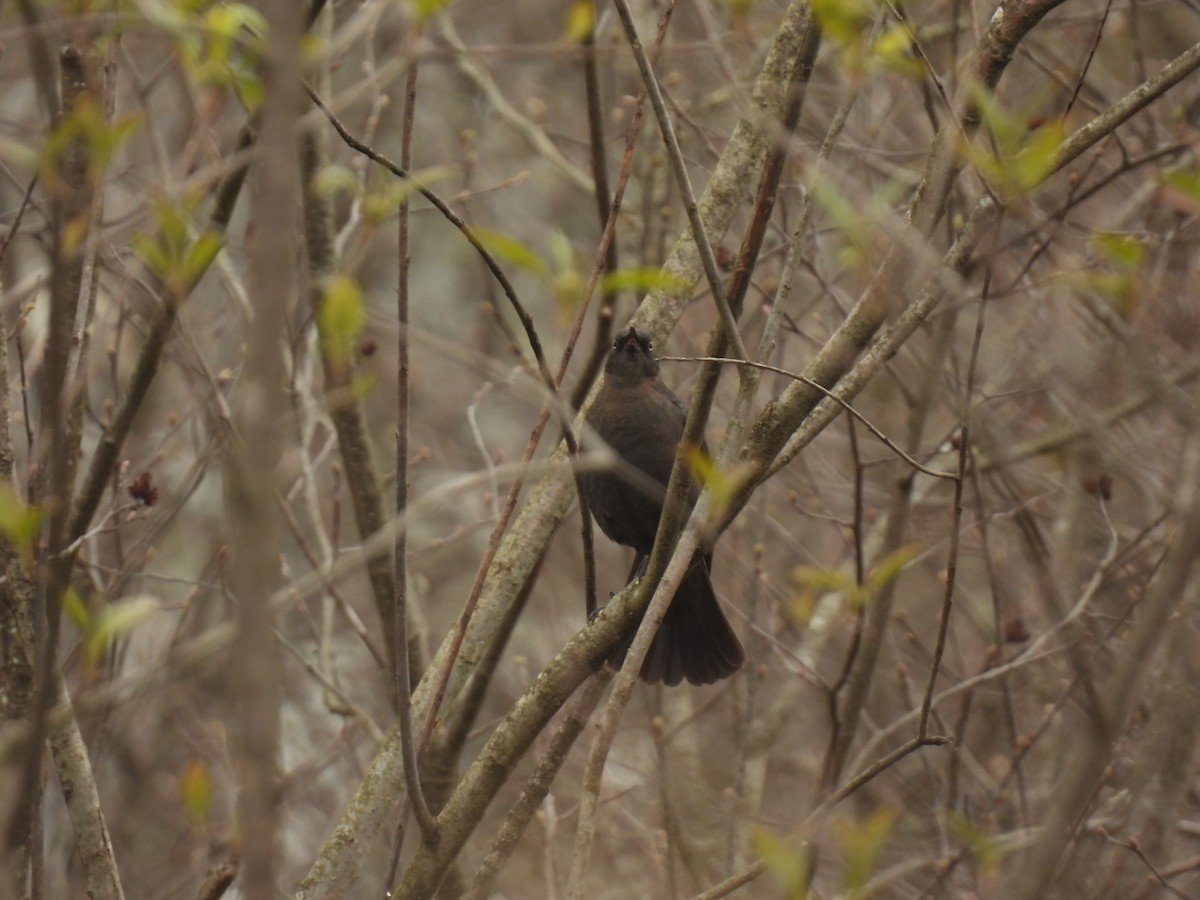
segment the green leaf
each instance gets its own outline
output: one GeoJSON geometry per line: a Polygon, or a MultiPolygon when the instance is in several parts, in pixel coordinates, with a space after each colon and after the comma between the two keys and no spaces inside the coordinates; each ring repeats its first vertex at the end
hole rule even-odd
{"type": "Polygon", "coordinates": [[[155,597],[142,596],[119,601],[106,607],[96,619],[93,625],[87,630],[83,648],[85,662],[93,666],[98,665],[111,642],[116,638],[130,631],[160,609],[160,603],[155,597]]]}
{"type": "Polygon", "coordinates": [[[684,463],[702,485],[712,490],[721,479],[719,468],[711,457],[703,448],[692,446],[685,446],[683,452],[684,463]]]}
{"type": "Polygon", "coordinates": [[[548,277],[548,269],[543,260],[528,246],[505,234],[485,229],[470,229],[469,234],[491,253],[503,260],[525,269],[542,278],[548,277]]]}
{"type": "Polygon", "coordinates": [[[322,300],[318,314],[318,326],[323,352],[334,366],[348,366],[353,359],[358,337],[365,323],[364,301],[358,284],[349,276],[339,276],[331,282],[322,300]]]}
{"type": "Polygon", "coordinates": [[[47,137],[38,160],[40,176],[52,189],[60,184],[59,169],[65,156],[69,153],[81,152],[85,154],[88,178],[94,184],[99,181],[113,156],[135,131],[141,119],[136,116],[129,116],[110,123],[101,105],[87,96],[79,100],[77,106],[59,121],[47,137]]]}
{"type": "Polygon", "coordinates": [[[883,68],[907,76],[920,78],[924,76],[924,69],[920,61],[914,56],[912,48],[912,38],[907,28],[902,24],[896,24],[884,30],[876,39],[871,50],[872,60],[883,68]]]}
{"type": "Polygon", "coordinates": [[[1043,183],[1056,170],[1059,149],[1066,135],[1065,123],[1060,118],[1042,125],[1034,130],[1032,138],[1026,141],[1019,151],[1013,166],[1015,187],[1023,194],[1043,183]]]}
{"type": "Polygon", "coordinates": [[[984,876],[994,873],[1003,859],[1004,851],[988,834],[957,813],[949,812],[948,817],[950,829],[973,859],[984,876]]]}
{"type": "Polygon", "coordinates": [[[185,811],[193,825],[200,826],[207,824],[212,804],[212,780],[207,766],[203,760],[195,758],[186,765],[180,777],[180,791],[185,811]]]}
{"type": "MultiPolygon", "coordinates": [[[[1200,172],[1193,170],[1177,170],[1161,174],[1160,178],[1164,186],[1176,192],[1190,202],[1191,212],[1195,214],[1196,208],[1200,207],[1200,172]]],[[[4,152],[0,150],[0,156],[4,152]]]]}
{"type": "Polygon", "coordinates": [[[816,591],[825,592],[832,591],[845,592],[856,587],[853,577],[838,570],[824,569],[802,566],[797,566],[791,570],[791,580],[797,584],[816,591]]]}
{"type": "Polygon", "coordinates": [[[260,39],[266,35],[268,30],[266,21],[262,14],[250,5],[238,3],[221,3],[213,6],[205,17],[205,24],[213,38],[223,38],[231,42],[244,36],[243,29],[250,36],[260,39]]]}
{"type": "Polygon", "coordinates": [[[180,207],[165,201],[160,200],[153,203],[154,212],[160,228],[160,237],[165,249],[173,260],[180,260],[188,241],[188,224],[180,207]]]}
{"type": "Polygon", "coordinates": [[[189,285],[198,281],[205,273],[225,244],[223,236],[213,231],[205,231],[195,240],[187,251],[182,264],[182,276],[189,285]]]}
{"type": "Polygon", "coordinates": [[[967,83],[967,90],[983,124],[998,144],[1004,148],[1012,148],[1017,144],[1026,130],[1023,124],[1007,111],[996,98],[993,92],[979,82],[972,80],[967,83]]]}
{"type": "Polygon", "coordinates": [[[739,463],[726,468],[720,467],[702,448],[688,447],[684,451],[684,461],[697,480],[708,490],[711,498],[711,515],[717,516],[726,508],[733,497],[743,486],[752,473],[752,466],[747,463],[739,463]]]}
{"type": "Polygon", "coordinates": [[[330,51],[327,43],[320,35],[308,32],[300,37],[299,48],[300,54],[306,64],[321,64],[330,51]]]}
{"type": "Polygon", "coordinates": [[[791,579],[799,590],[793,602],[800,611],[810,610],[818,595],[830,592],[842,593],[853,611],[860,612],[874,599],[883,588],[890,584],[919,553],[921,549],[916,545],[907,545],[894,552],[874,566],[867,574],[865,584],[859,586],[849,572],[798,566],[791,571],[791,579]]]}
{"type": "Polygon", "coordinates": [[[790,846],[773,833],[763,828],[756,828],[751,831],[750,841],[753,851],[763,862],[782,888],[784,896],[792,900],[805,900],[808,885],[806,858],[802,849],[790,846]]]}
{"type": "Polygon", "coordinates": [[[862,897],[897,816],[897,812],[889,807],[881,807],[860,822],[840,820],[834,824],[834,831],[844,853],[843,885],[850,897],[862,897]]]}
{"type": "Polygon", "coordinates": [[[413,15],[419,24],[424,22],[448,5],[451,0],[409,0],[409,5],[413,15]]]}
{"type": "Polygon", "coordinates": [[[170,260],[160,243],[152,235],[135,235],[131,241],[131,245],[136,255],[146,265],[149,270],[163,278],[170,269],[170,260]]]}
{"type": "Polygon", "coordinates": [[[40,507],[27,507],[8,482],[0,481],[0,533],[20,554],[27,565],[32,562],[33,550],[38,534],[42,518],[40,507]]]}
{"type": "Polygon", "coordinates": [[[1131,321],[1139,307],[1140,293],[1137,289],[1137,281],[1133,272],[1123,271],[1114,273],[1097,271],[1084,273],[1080,280],[1085,287],[1106,298],[1125,321],[1131,321]]]}
{"type": "Polygon", "coordinates": [[[644,267],[640,268],[619,269],[603,277],[600,283],[601,291],[607,294],[623,291],[630,291],[641,293],[658,290],[670,293],[679,293],[687,290],[690,286],[686,279],[654,267],[644,267]]]}
{"type": "Polygon", "coordinates": [[[1093,234],[1091,240],[1096,249],[1119,268],[1126,271],[1135,270],[1140,266],[1145,257],[1146,249],[1142,242],[1130,236],[1112,233],[1098,232],[1093,234]]]}
{"type": "Polygon", "coordinates": [[[206,271],[224,245],[224,239],[217,233],[206,230],[193,240],[190,233],[190,210],[197,200],[179,202],[158,198],[150,203],[157,227],[155,235],[138,235],[133,238],[132,244],[137,255],[163,282],[169,292],[176,296],[184,296],[206,271]]]}
{"type": "Polygon", "coordinates": [[[396,214],[401,205],[422,187],[428,187],[437,181],[453,175],[457,170],[454,166],[445,165],[427,168],[413,173],[407,178],[395,179],[389,182],[381,189],[367,193],[363,198],[361,208],[365,219],[372,224],[377,224],[396,214]]]}
{"type": "Polygon", "coordinates": [[[255,111],[260,108],[265,96],[265,89],[260,79],[255,76],[254,72],[244,73],[239,72],[237,77],[233,78],[233,87],[245,108],[250,111],[255,111]]]}
{"type": "Polygon", "coordinates": [[[223,92],[231,89],[247,108],[255,110],[261,101],[262,87],[258,74],[263,44],[267,31],[265,20],[252,4],[195,0],[139,0],[138,9],[142,17],[170,35],[174,48],[189,79],[199,88],[216,88],[223,92]]]}
{"type": "Polygon", "coordinates": [[[860,611],[866,604],[866,590],[858,585],[850,573],[837,570],[797,566],[791,572],[791,579],[796,589],[783,609],[798,627],[805,627],[810,620],[819,597],[830,592],[842,594],[853,611],[860,611]]]}
{"type": "Polygon", "coordinates": [[[63,594],[61,601],[62,610],[81,633],[86,633],[90,627],[91,616],[87,606],[74,588],[69,587],[63,594]]]}
{"type": "Polygon", "coordinates": [[[740,18],[748,15],[756,4],[758,0],[725,0],[725,4],[729,8],[731,16],[735,18],[740,18]]]}
{"type": "Polygon", "coordinates": [[[361,372],[355,374],[351,381],[349,388],[351,395],[357,400],[363,400],[376,389],[379,383],[379,379],[374,374],[361,372]]]}
{"type": "Polygon", "coordinates": [[[565,32],[566,39],[573,43],[580,44],[591,38],[595,27],[596,13],[594,0],[576,0],[571,5],[568,11],[565,32]]]}
{"type": "Polygon", "coordinates": [[[1047,122],[1027,111],[1015,114],[1004,108],[992,92],[976,83],[969,87],[972,100],[995,146],[990,148],[982,138],[965,147],[965,155],[978,171],[1004,199],[1009,200],[1021,197],[1040,185],[1055,171],[1059,160],[1059,150],[1066,135],[1066,124],[1061,118],[1047,122]]]}
{"type": "Polygon", "coordinates": [[[373,226],[378,225],[396,214],[400,207],[412,194],[416,189],[414,184],[407,180],[398,180],[379,190],[368,193],[362,198],[361,211],[366,222],[373,226]]]}
{"type": "Polygon", "coordinates": [[[312,190],[318,196],[324,198],[332,198],[342,194],[353,196],[358,193],[358,179],[349,167],[333,164],[322,167],[315,175],[312,182],[312,190]]]}
{"type": "Polygon", "coordinates": [[[812,0],[811,5],[813,13],[826,35],[838,44],[843,45],[859,41],[873,19],[876,6],[871,0],[812,0]]]}
{"type": "Polygon", "coordinates": [[[921,548],[915,544],[909,544],[899,548],[875,564],[867,574],[866,583],[869,595],[873,598],[882,590],[893,582],[909,564],[914,559],[919,555],[921,548]]]}

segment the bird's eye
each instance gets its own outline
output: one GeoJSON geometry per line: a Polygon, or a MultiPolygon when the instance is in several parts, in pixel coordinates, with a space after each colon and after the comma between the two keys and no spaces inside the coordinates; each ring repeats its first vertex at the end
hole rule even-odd
{"type": "Polygon", "coordinates": [[[619,339],[614,339],[612,343],[612,349],[618,349],[619,343],[619,339]]]}
{"type": "Polygon", "coordinates": [[[653,348],[653,341],[647,341],[647,350],[652,350],[653,348]]]}

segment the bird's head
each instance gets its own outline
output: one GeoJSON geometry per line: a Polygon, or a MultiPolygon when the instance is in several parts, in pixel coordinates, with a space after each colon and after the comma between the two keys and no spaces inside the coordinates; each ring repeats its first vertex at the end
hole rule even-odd
{"type": "Polygon", "coordinates": [[[605,373],[607,378],[622,381],[636,381],[655,377],[658,373],[658,364],[652,353],[652,340],[647,333],[630,326],[618,333],[614,339],[605,364],[605,373]]]}

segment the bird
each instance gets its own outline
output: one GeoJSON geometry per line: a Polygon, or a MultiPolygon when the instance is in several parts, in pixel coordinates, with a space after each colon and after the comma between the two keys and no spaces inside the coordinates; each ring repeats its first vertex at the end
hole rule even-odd
{"type": "MultiPolygon", "coordinates": [[[[662,381],[649,334],[630,326],[616,334],[605,361],[603,383],[584,419],[590,429],[628,464],[662,487],[652,494],[615,470],[597,470],[580,474],[582,493],[601,531],[615,543],[633,548],[636,554],[627,582],[643,575],[658,529],[665,492],[686,421],[686,410],[678,398],[662,381]]],[[[672,599],[639,673],[642,681],[673,686],[684,680],[697,685],[714,683],[735,673],[745,661],[745,651],[719,605],[710,579],[712,551],[697,554],[672,599]]],[[[698,496],[700,486],[693,477],[687,501],[689,511],[698,496]]],[[[631,633],[615,655],[614,663],[622,662],[632,639],[631,633]]]]}

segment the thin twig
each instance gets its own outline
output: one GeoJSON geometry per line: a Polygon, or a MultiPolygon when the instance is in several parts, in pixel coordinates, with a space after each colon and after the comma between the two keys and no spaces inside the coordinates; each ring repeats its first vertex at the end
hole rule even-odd
{"type": "Polygon", "coordinates": [[[496,878],[548,792],[554,777],[561,768],[571,747],[582,731],[614,673],[606,669],[593,676],[580,690],[564,714],[564,718],[536,765],[523,791],[499,829],[489,852],[485,855],[463,900],[484,900],[491,895],[496,878]]]}
{"type": "Polygon", "coordinates": [[[687,171],[685,162],[656,76],[639,38],[628,0],[613,0],[620,18],[632,53],[638,65],[643,84],[647,91],[659,125],[678,188],[681,192],[693,238],[700,256],[706,277],[729,343],[737,357],[744,360],[748,355],[737,328],[736,318],[728,302],[713,250],[705,229],[687,171]]]}
{"type": "Polygon", "coordinates": [[[572,186],[588,194],[594,194],[594,186],[587,176],[561,152],[539,126],[518,111],[509,103],[492,78],[470,56],[467,48],[458,34],[451,18],[447,16],[441,20],[442,37],[455,52],[455,58],[460,69],[486,96],[488,101],[500,117],[509,122],[529,143],[534,150],[558,170],[572,186]]]}
{"type": "MultiPolygon", "coordinates": [[[[595,42],[594,25],[582,42],[582,66],[584,76],[590,156],[598,218],[602,231],[607,230],[613,203],[610,197],[605,149],[605,130],[595,42]]],[[[606,356],[613,327],[614,308],[620,293],[616,290],[607,290],[603,294],[595,315],[596,328],[590,353],[572,393],[571,402],[574,407],[581,406],[606,356]]],[[[619,244],[614,232],[603,255],[605,274],[611,274],[619,270],[619,244]]],[[[645,94],[643,87],[637,102],[633,119],[626,135],[639,133],[645,94]]],[[[628,178],[630,154],[628,150],[621,174],[621,191],[628,178]]],[[[660,19],[669,19],[675,3],[671,1],[660,19]]],[[[651,55],[656,57],[661,44],[663,29],[660,24],[660,36],[651,55]]],[[[596,0],[590,0],[593,20],[597,17],[596,0]]]]}
{"type": "MultiPolygon", "coordinates": [[[[266,601],[276,610],[310,599],[327,590],[328,584],[347,577],[360,570],[366,559],[389,550],[394,544],[395,532],[424,519],[460,496],[476,493],[487,483],[487,475],[471,473],[450,480],[426,492],[411,503],[402,517],[391,519],[382,530],[363,540],[361,544],[298,578],[272,594],[266,601]]],[[[90,688],[77,699],[76,704],[81,714],[130,702],[147,690],[182,676],[229,648],[233,635],[233,624],[226,623],[214,627],[193,639],[174,647],[170,653],[174,670],[153,669],[110,681],[90,688]]],[[[497,474],[506,480],[526,474],[537,476],[551,474],[564,475],[567,465],[562,459],[553,459],[533,461],[530,466],[514,463],[497,467],[497,474]]],[[[584,456],[578,464],[584,471],[611,469],[611,461],[605,456],[584,456]]],[[[58,712],[50,718],[58,722],[58,712]]]]}
{"type": "MultiPolygon", "coordinates": [[[[615,191],[606,208],[604,227],[592,266],[572,323],[556,375],[556,383],[562,384],[575,347],[580,336],[587,312],[601,277],[613,261],[610,250],[616,246],[616,228],[632,168],[634,150],[642,125],[646,93],[643,87],[636,101],[633,115],[626,131],[625,150],[615,191]]],[[[581,519],[581,532],[584,559],[585,609],[590,618],[597,607],[593,532],[589,506],[576,476],[576,487],[581,519]]],[[[571,407],[581,406],[595,377],[599,362],[605,357],[602,352],[598,357],[594,352],[572,394],[571,407]]],[[[655,42],[651,52],[652,59],[656,59],[661,51],[675,7],[675,0],[669,0],[659,18],[655,42]]],[[[607,352],[607,338],[603,350],[607,352]]]]}
{"type": "MultiPolygon", "coordinates": [[[[552,399],[557,395],[558,381],[550,371],[532,318],[517,296],[515,290],[500,266],[474,233],[437,195],[412,177],[408,171],[354,137],[311,88],[307,88],[310,99],[324,114],[348,146],[366,156],[399,177],[412,181],[417,191],[428,200],[460,231],[481,257],[496,279],[522,325],[536,360],[540,375],[552,399]]],[[[512,486],[478,569],[474,584],[452,633],[450,649],[437,673],[433,696],[423,729],[427,739],[444,695],[468,624],[478,603],[485,578],[516,505],[516,499],[524,482],[521,478],[512,486]]],[[[558,412],[569,454],[577,455],[577,448],[567,414],[555,403],[551,403],[543,411],[532,433],[523,458],[525,462],[531,461],[551,410],[558,412]]]]}
{"type": "Polygon", "coordinates": [[[515,289],[497,260],[486,248],[471,228],[439,196],[413,176],[406,168],[397,164],[370,146],[358,140],[345,126],[310,86],[306,87],[309,98],[323,113],[345,143],[353,150],[362,154],[397,176],[413,184],[414,188],[440,212],[464,237],[476,251],[499,284],[507,299],[521,322],[547,384],[552,386],[553,380],[545,363],[545,357],[531,317],[517,295],[515,289]]]}
{"type": "Polygon", "coordinates": [[[956,587],[963,506],[962,500],[970,449],[970,409],[973,395],[977,362],[983,334],[984,318],[990,283],[990,271],[985,278],[979,302],[975,330],[970,353],[961,408],[961,425],[959,436],[958,468],[954,486],[945,588],[936,641],[918,722],[918,738],[927,737],[933,697],[945,649],[956,587]]]}
{"type": "MultiPolygon", "coordinates": [[[[37,541],[37,587],[33,612],[35,668],[28,753],[22,765],[21,794],[7,828],[7,847],[29,846],[34,857],[34,896],[40,892],[41,849],[27,844],[26,828],[40,828],[41,784],[40,772],[46,735],[61,731],[48,725],[60,681],[58,650],[63,594],[69,587],[74,555],[62,552],[68,544],[73,465],[78,446],[70,432],[70,363],[73,350],[73,328],[78,315],[94,193],[90,172],[97,162],[86,139],[77,135],[67,142],[55,163],[58,190],[52,196],[48,311],[42,367],[41,403],[35,451],[36,473],[30,482],[35,500],[47,511],[37,541]]],[[[59,89],[61,108],[54,97],[54,127],[59,127],[95,100],[88,58],[69,40],[59,52],[59,89]]],[[[104,897],[121,897],[121,888],[111,856],[111,847],[82,847],[89,889],[104,897]]],[[[84,841],[92,823],[76,823],[77,840],[84,841]]],[[[42,45],[41,35],[35,36],[34,49],[42,45]]],[[[35,51],[35,70],[41,66],[35,51]]]]}
{"type": "MultiPolygon", "coordinates": [[[[854,467],[853,521],[851,531],[853,543],[855,586],[862,590],[866,582],[866,564],[863,538],[865,493],[864,488],[865,469],[860,456],[857,433],[854,425],[855,419],[852,415],[847,420],[851,457],[854,467]]],[[[849,679],[862,640],[864,609],[862,604],[855,604],[853,627],[840,674],[828,691],[828,703],[831,726],[831,735],[835,738],[841,726],[841,718],[838,711],[839,695],[849,679]]]]}
{"type": "MultiPolygon", "coordinates": [[[[468,769],[439,817],[446,828],[437,849],[418,848],[404,875],[402,886],[416,895],[428,895],[450,859],[459,851],[471,830],[476,827],[486,806],[550,712],[542,704],[556,708],[583,679],[569,667],[580,663],[580,651],[587,647],[586,658],[600,662],[606,657],[607,640],[635,623],[638,610],[629,602],[632,594],[620,594],[618,604],[608,604],[595,623],[570,642],[561,655],[546,665],[525,701],[515,704],[482,752],[482,757],[468,769]]],[[[740,117],[724,154],[707,182],[701,205],[708,227],[716,234],[726,229],[766,150],[759,123],[763,114],[773,112],[780,104],[806,16],[807,5],[797,0],[790,4],[770,43],[764,64],[754,83],[754,108],[740,117]]],[[[375,834],[393,808],[378,791],[386,786],[389,798],[403,788],[397,753],[391,746],[372,765],[368,781],[372,789],[355,792],[336,831],[323,846],[301,886],[300,896],[325,896],[330,889],[346,891],[363,866],[369,836],[375,834]]],[[[559,471],[531,491],[530,499],[495,559],[504,566],[494,573],[482,602],[478,633],[470,636],[472,655],[503,616],[539,555],[536,551],[567,514],[572,494],[568,479],[559,471]]],[[[662,335],[681,314],[684,301],[678,292],[655,290],[641,309],[640,322],[662,335]]],[[[681,237],[667,254],[666,271],[691,282],[696,266],[691,238],[681,237]]],[[[415,704],[423,711],[429,708],[435,684],[431,673],[417,689],[415,704]]],[[[452,638],[447,636],[437,654],[439,661],[449,654],[452,638]]]]}
{"type": "Polygon", "coordinates": [[[958,474],[930,469],[917,461],[897,445],[880,430],[839,395],[804,375],[780,367],[754,361],[723,357],[663,356],[659,360],[689,362],[707,362],[752,367],[781,374],[810,386],[838,404],[864,425],[875,436],[906,463],[921,473],[940,479],[953,480],[958,478],[958,474]]]}
{"type": "MultiPolygon", "coordinates": [[[[86,531],[109,485],[122,447],[155,379],[169,335],[173,327],[180,305],[203,276],[201,271],[177,291],[168,291],[150,326],[110,426],[101,435],[72,510],[69,534],[73,540],[86,531]]],[[[230,168],[216,189],[216,197],[205,234],[222,239],[230,221],[248,171],[249,153],[256,139],[257,124],[251,120],[239,132],[237,146],[230,159],[230,168]]]]}
{"type": "Polygon", "coordinates": [[[1105,7],[1083,66],[1078,76],[1071,96],[1062,114],[1064,120],[1069,116],[1078,98],[1084,83],[1086,75],[1090,68],[1099,44],[1112,7],[1112,0],[1107,0],[1105,7]]]}
{"type": "MultiPolygon", "coordinates": [[[[793,836],[800,836],[808,834],[815,830],[836,805],[863,787],[879,775],[919,749],[929,746],[944,746],[951,743],[951,739],[944,736],[931,736],[923,738],[914,737],[870,765],[840,786],[793,831],[793,836]]],[[[767,870],[767,863],[759,859],[735,875],[694,896],[691,900],[718,900],[763,875],[767,870]]]]}
{"type": "Polygon", "coordinates": [[[17,233],[25,213],[29,206],[33,192],[38,182],[38,177],[36,173],[29,181],[15,216],[0,245],[0,262],[2,262],[13,239],[17,233]]]}
{"type": "Polygon", "coordinates": [[[1166,65],[1155,75],[1135,88],[1087,124],[1068,136],[1056,150],[1046,178],[1060,170],[1100,140],[1113,134],[1117,128],[1185,79],[1200,67],[1200,43],[1196,43],[1166,65]]]}
{"type": "MultiPolygon", "coordinates": [[[[395,661],[395,702],[399,723],[407,790],[407,801],[411,806],[425,842],[436,841],[438,830],[422,789],[412,728],[410,667],[407,624],[408,612],[406,532],[399,532],[394,543],[394,621],[392,654],[395,661]]],[[[401,516],[408,505],[409,407],[409,283],[410,267],[409,244],[409,205],[407,197],[400,203],[397,245],[398,264],[397,311],[397,418],[395,456],[395,510],[401,516]]],[[[411,146],[414,129],[418,61],[414,53],[405,79],[401,148],[401,165],[407,170],[411,164],[411,146]]]]}
{"type": "MultiPolygon", "coordinates": [[[[581,900],[585,895],[584,885],[594,841],[602,774],[624,710],[638,681],[638,674],[652,642],[678,586],[690,566],[698,545],[696,529],[684,532],[673,552],[670,563],[656,586],[615,682],[592,745],[582,781],[579,815],[566,894],[569,900],[581,900]]],[[[635,585],[635,592],[644,594],[654,581],[644,578],[635,585]]],[[[704,514],[704,501],[697,505],[693,518],[699,522],[704,514]]]]}
{"type": "Polygon", "coordinates": [[[1181,900],[1195,900],[1194,896],[1184,893],[1170,884],[1166,877],[1147,857],[1136,840],[1122,840],[1113,836],[1104,828],[1100,827],[1097,831],[1104,839],[1113,844],[1129,850],[1134,854],[1149,871],[1154,880],[1165,890],[1181,900]]]}

